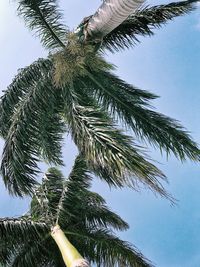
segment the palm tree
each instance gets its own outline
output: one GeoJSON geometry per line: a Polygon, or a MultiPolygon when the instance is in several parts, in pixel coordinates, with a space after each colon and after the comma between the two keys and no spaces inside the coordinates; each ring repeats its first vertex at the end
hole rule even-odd
{"type": "Polygon", "coordinates": [[[164,189],[159,179],[167,180],[165,176],[156,166],[152,164],[141,146],[147,142],[168,154],[173,154],[182,161],[188,158],[195,161],[199,161],[199,148],[186,131],[178,122],[151,109],[150,101],[158,97],[147,91],[141,90],[125,82],[113,74],[113,65],[106,62],[102,55],[106,49],[113,51],[126,48],[135,44],[138,34],[151,35],[153,29],[180,15],[186,14],[194,8],[193,1],[187,1],[147,8],[143,8],[136,11],[123,22],[106,35],[102,34],[100,40],[96,37],[100,35],[94,31],[93,38],[88,26],[92,25],[92,18],[87,18],[80,24],[75,33],[69,31],[60,21],[61,15],[58,9],[56,0],[18,0],[19,5],[18,9],[19,15],[23,16],[28,27],[35,31],[40,36],[42,44],[51,52],[46,59],[39,59],[29,66],[21,69],[1,99],[0,108],[0,130],[2,137],[6,139],[1,167],[3,179],[10,193],[18,195],[29,194],[34,188],[36,175],[39,170],[38,163],[42,158],[50,163],[62,165],[62,143],[64,132],[70,134],[80,153],[85,157],[89,170],[113,186],[121,187],[127,185],[134,188],[138,188],[138,181],[146,185],[152,190],[165,197],[170,197],[164,189]],[[123,130],[118,129],[119,124],[132,132],[133,137],[126,135],[123,130]]]}
{"type": "Polygon", "coordinates": [[[16,218],[8,218],[0,219],[0,237],[1,241],[0,254],[0,263],[11,267],[41,267],[45,266],[58,267],[85,267],[89,266],[89,262],[94,263],[98,266],[111,267],[119,266],[136,267],[150,267],[152,265],[135,247],[128,243],[121,240],[114,234],[112,229],[121,230],[127,229],[128,225],[117,215],[108,208],[103,198],[96,193],[89,190],[90,186],[91,178],[87,171],[86,164],[81,155],[76,158],[74,167],[67,180],[65,180],[60,172],[54,168],[49,169],[42,180],[42,184],[38,186],[32,198],[30,209],[26,215],[16,218]],[[87,261],[82,258],[85,257],[87,261]]]}

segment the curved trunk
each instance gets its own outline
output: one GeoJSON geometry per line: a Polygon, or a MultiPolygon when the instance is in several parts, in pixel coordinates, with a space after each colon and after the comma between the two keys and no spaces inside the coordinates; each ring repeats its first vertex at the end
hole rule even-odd
{"type": "Polygon", "coordinates": [[[105,0],[103,4],[99,7],[95,14],[90,18],[86,29],[87,35],[92,39],[91,37],[102,38],[118,26],[130,15],[139,7],[141,6],[144,1],[145,0],[105,0]]]}
{"type": "Polygon", "coordinates": [[[53,227],[51,231],[51,235],[55,241],[58,246],[63,258],[64,262],[67,267],[90,267],[89,263],[83,258],[77,250],[69,241],[62,230],[61,229],[59,225],[57,225],[53,227]]]}

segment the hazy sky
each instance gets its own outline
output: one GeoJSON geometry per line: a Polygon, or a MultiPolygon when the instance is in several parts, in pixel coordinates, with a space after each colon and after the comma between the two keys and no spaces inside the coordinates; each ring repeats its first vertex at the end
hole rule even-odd
{"type": "MultiPolygon", "coordinates": [[[[142,251],[144,255],[161,267],[200,267],[200,203],[199,199],[200,193],[200,183],[199,166],[188,161],[182,164],[172,157],[167,160],[164,154],[162,158],[159,153],[150,148],[151,156],[160,163],[156,164],[165,172],[169,179],[169,183],[166,187],[179,201],[177,207],[171,207],[168,201],[156,197],[149,191],[145,189],[139,193],[129,190],[109,190],[107,185],[96,180],[93,188],[105,196],[112,209],[120,214],[130,225],[130,230],[119,235],[134,244],[142,251]]],[[[199,120],[200,104],[200,8],[187,16],[178,18],[161,29],[156,30],[156,35],[152,37],[141,38],[141,43],[131,50],[113,55],[108,55],[108,60],[118,65],[118,75],[139,88],[149,90],[161,96],[161,98],[153,102],[157,110],[179,120],[189,130],[196,141],[200,144],[200,125],[199,120]]],[[[23,21],[16,17],[16,8],[10,0],[0,0],[0,91],[5,90],[19,68],[26,66],[38,58],[47,55],[40,44],[24,26],[23,21]]],[[[60,5],[64,11],[65,21],[71,28],[75,28],[82,18],[93,13],[101,2],[97,0],[79,1],[81,0],[67,1],[62,0],[60,5]]],[[[9,197],[1,181],[0,217],[20,215],[25,212],[28,204],[28,200],[20,200],[9,197]]],[[[67,142],[64,152],[68,171],[75,153],[74,146],[67,142]]],[[[168,1],[150,1],[149,3],[164,3],[168,1]]]]}

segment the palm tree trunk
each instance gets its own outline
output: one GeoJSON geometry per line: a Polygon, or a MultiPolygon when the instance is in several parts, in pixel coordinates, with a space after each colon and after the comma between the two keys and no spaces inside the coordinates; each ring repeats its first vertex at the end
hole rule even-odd
{"type": "Polygon", "coordinates": [[[62,230],[61,229],[59,225],[57,225],[53,227],[51,231],[51,235],[55,241],[58,246],[63,258],[64,262],[67,267],[90,267],[89,263],[83,258],[77,250],[69,241],[62,230]]]}
{"type": "Polygon", "coordinates": [[[96,12],[89,20],[86,31],[89,36],[89,39],[93,39],[90,37],[102,38],[118,26],[131,14],[139,7],[141,6],[144,1],[145,0],[105,0],[103,3],[96,12]]]}

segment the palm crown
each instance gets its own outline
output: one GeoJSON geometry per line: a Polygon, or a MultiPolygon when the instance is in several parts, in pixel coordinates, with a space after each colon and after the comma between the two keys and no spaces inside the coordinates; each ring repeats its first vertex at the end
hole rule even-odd
{"type": "Polygon", "coordinates": [[[66,131],[71,134],[74,142],[85,159],[89,170],[112,185],[120,187],[126,185],[136,188],[138,180],[163,196],[169,197],[160,183],[159,178],[166,179],[163,173],[148,160],[142,149],[136,142],[141,141],[146,141],[164,151],[168,154],[172,153],[181,160],[188,158],[195,161],[199,160],[199,148],[186,131],[178,122],[151,109],[150,101],[156,98],[154,94],[139,89],[118,78],[113,72],[113,66],[105,61],[102,54],[106,48],[112,51],[127,48],[138,42],[137,35],[151,35],[153,28],[157,27],[176,16],[185,14],[193,9],[193,1],[187,1],[140,9],[128,17],[125,21],[99,40],[98,33],[94,32],[94,36],[86,33],[91,21],[86,19],[79,25],[77,33],[71,33],[60,21],[61,15],[58,9],[56,0],[18,0],[19,4],[18,13],[25,18],[26,24],[40,36],[43,45],[51,51],[47,59],[39,59],[29,66],[21,70],[5,92],[0,105],[1,135],[6,139],[1,168],[4,181],[10,192],[21,196],[31,192],[35,183],[35,176],[38,171],[38,161],[42,158],[53,164],[63,164],[61,151],[63,135],[66,131]],[[127,135],[117,127],[118,122],[127,129],[132,130],[133,138],[127,135]]]}
{"type": "Polygon", "coordinates": [[[129,227],[122,219],[108,208],[103,198],[96,193],[89,190],[91,179],[87,171],[86,163],[82,157],[78,156],[76,160],[72,171],[67,180],[65,180],[60,172],[54,168],[49,169],[42,180],[42,184],[37,187],[32,198],[30,209],[27,215],[17,218],[8,218],[0,219],[0,236],[1,240],[0,255],[0,263],[9,266],[32,267],[47,266],[64,267],[65,265],[57,246],[51,237],[52,227],[58,224],[72,243],[78,250],[90,263],[94,263],[98,266],[103,266],[108,267],[113,266],[148,267],[153,266],[136,248],[127,242],[124,242],[114,235],[113,229],[120,230],[124,230],[129,227]]]}

